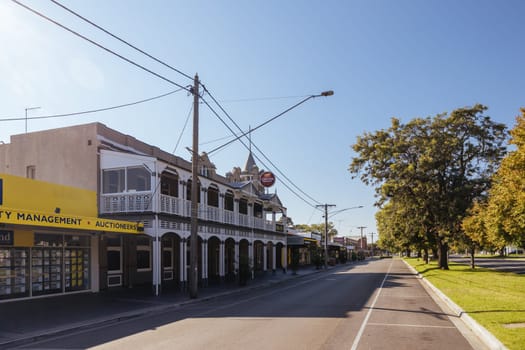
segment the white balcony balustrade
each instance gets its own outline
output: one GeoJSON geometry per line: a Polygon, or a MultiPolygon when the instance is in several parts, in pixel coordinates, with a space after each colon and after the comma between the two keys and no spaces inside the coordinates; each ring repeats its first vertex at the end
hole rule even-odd
{"type": "MultiPolygon", "coordinates": [[[[160,202],[158,206],[154,205],[151,192],[143,193],[134,193],[106,194],[100,194],[100,214],[107,214],[130,213],[152,212],[158,208],[158,212],[186,217],[191,217],[191,201],[180,198],[160,194],[158,197],[160,202]]],[[[221,223],[265,230],[270,231],[275,231],[277,227],[275,222],[258,217],[250,217],[249,215],[237,213],[209,205],[199,204],[198,209],[198,216],[200,220],[211,221],[221,223]]]]}

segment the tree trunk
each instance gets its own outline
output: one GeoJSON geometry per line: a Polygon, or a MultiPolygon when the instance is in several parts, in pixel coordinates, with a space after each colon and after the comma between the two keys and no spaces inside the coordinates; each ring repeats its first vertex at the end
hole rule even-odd
{"type": "Polygon", "coordinates": [[[429,255],[428,248],[425,248],[424,251],[424,257],[423,255],[425,263],[425,264],[429,264],[429,255]]]}
{"type": "Polygon", "coordinates": [[[439,257],[438,263],[438,267],[443,270],[449,270],[448,261],[448,243],[442,242],[444,241],[439,240],[438,247],[438,259],[439,257]]]}
{"type": "Polygon", "coordinates": [[[475,248],[473,245],[470,250],[470,260],[471,264],[470,264],[472,269],[475,269],[475,248]]]}

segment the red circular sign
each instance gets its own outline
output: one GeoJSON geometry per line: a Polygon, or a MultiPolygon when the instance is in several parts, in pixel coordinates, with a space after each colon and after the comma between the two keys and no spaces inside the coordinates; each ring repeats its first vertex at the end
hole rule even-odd
{"type": "Polygon", "coordinates": [[[261,184],[265,187],[270,187],[274,185],[275,181],[275,176],[272,172],[266,171],[267,172],[263,172],[260,176],[260,180],[261,184]]]}

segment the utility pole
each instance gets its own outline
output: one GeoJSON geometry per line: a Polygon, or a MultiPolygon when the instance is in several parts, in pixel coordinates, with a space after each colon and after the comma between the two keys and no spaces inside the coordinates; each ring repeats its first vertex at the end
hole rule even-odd
{"type": "Polygon", "coordinates": [[[197,298],[198,294],[198,194],[198,170],[199,156],[198,152],[199,136],[199,81],[197,73],[194,78],[193,94],[194,98],[193,115],[193,125],[192,170],[191,204],[191,225],[190,248],[190,272],[189,277],[190,281],[190,298],[197,298]]]}
{"type": "Polygon", "coordinates": [[[363,249],[363,229],[367,228],[364,226],[360,226],[356,228],[360,229],[361,235],[360,248],[363,249]]]}
{"type": "Polygon", "coordinates": [[[373,258],[374,254],[374,240],[373,238],[375,233],[373,232],[370,233],[371,237],[371,255],[373,258]]]}
{"type": "Polygon", "coordinates": [[[334,207],[337,205],[331,204],[326,204],[322,205],[316,205],[316,207],[324,207],[325,215],[324,213],[325,223],[325,231],[324,250],[324,265],[325,269],[327,269],[328,263],[328,208],[330,207],[334,207]]]}

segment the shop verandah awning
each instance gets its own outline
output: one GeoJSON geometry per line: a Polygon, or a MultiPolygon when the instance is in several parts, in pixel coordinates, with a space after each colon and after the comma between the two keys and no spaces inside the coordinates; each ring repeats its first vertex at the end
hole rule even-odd
{"type": "Polygon", "coordinates": [[[56,228],[95,231],[114,232],[118,233],[137,234],[143,233],[144,227],[142,223],[127,221],[106,219],[94,217],[89,217],[74,215],[65,215],[58,213],[45,213],[20,209],[8,208],[0,206],[0,223],[7,224],[30,226],[36,226],[56,228]]]}

